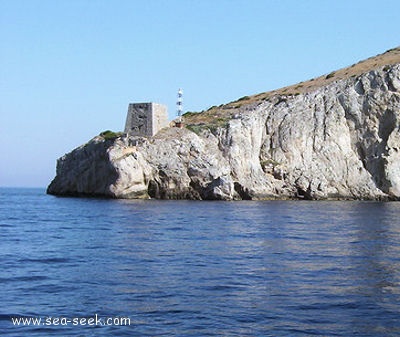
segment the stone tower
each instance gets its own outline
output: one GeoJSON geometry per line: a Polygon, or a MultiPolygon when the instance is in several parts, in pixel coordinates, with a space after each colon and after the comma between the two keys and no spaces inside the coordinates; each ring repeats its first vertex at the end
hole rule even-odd
{"type": "Polygon", "coordinates": [[[130,103],[128,107],[128,111],[125,126],[124,132],[132,136],[139,136],[150,137],[154,135],[161,129],[169,125],[168,119],[168,115],[166,106],[156,103],[130,103]]]}

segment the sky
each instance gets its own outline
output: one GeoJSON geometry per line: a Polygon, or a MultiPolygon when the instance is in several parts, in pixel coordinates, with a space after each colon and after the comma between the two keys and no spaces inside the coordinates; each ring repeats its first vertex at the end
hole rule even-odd
{"type": "Polygon", "coordinates": [[[19,187],[46,187],[54,177],[57,159],[105,130],[123,131],[128,104],[138,102],[155,102],[167,105],[170,119],[175,118],[177,89],[184,88],[184,111],[201,111],[242,97],[279,88],[331,72],[400,45],[400,1],[394,0],[177,0],[0,0],[0,186],[19,187]]]}

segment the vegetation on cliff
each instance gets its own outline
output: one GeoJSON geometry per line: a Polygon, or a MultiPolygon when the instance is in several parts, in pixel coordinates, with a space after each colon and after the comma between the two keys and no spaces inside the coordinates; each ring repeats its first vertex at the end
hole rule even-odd
{"type": "Polygon", "coordinates": [[[242,97],[235,101],[217,106],[211,106],[208,110],[199,112],[189,112],[184,115],[185,124],[191,129],[197,129],[193,125],[198,125],[203,128],[210,126],[220,125],[228,120],[233,118],[239,113],[253,108],[264,101],[283,100],[301,94],[314,91],[331,83],[337,81],[349,79],[354,79],[363,74],[373,70],[381,68],[386,72],[392,64],[400,63],[400,46],[386,51],[385,53],[363,60],[348,67],[339,70],[333,71],[325,75],[292,85],[271,91],[242,97]]]}
{"type": "Polygon", "coordinates": [[[400,48],[395,48],[387,52],[354,65],[293,86],[251,96],[245,96],[236,101],[198,113],[189,112],[184,115],[185,128],[165,128],[152,138],[141,138],[105,131],[84,146],[78,148],[58,160],[56,177],[48,188],[48,193],[62,195],[98,195],[120,198],[202,199],[215,200],[254,199],[339,199],[400,200],[400,48]]]}

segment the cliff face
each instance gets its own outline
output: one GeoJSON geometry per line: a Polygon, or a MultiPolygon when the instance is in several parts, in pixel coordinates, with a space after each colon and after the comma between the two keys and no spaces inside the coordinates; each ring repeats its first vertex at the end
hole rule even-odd
{"type": "MultiPolygon", "coordinates": [[[[106,140],[99,136],[59,159],[57,165],[57,175],[48,188],[48,193],[62,195],[94,195],[121,198],[159,198],[220,199],[224,200],[241,199],[290,198],[321,199],[391,199],[396,200],[400,198],[400,63],[378,67],[359,75],[331,81],[327,84],[302,92],[287,94],[274,94],[260,100],[249,100],[249,103],[226,108],[229,112],[229,117],[218,119],[218,123],[193,122],[188,129],[171,128],[162,130],[155,137],[147,139],[122,136],[111,140],[106,140]]],[[[192,122],[188,116],[186,123],[192,122]]]]}

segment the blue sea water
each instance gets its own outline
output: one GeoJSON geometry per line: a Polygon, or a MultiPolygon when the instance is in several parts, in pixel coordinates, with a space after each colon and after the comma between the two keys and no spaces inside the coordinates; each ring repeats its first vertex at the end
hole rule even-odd
{"type": "Polygon", "coordinates": [[[400,336],[400,203],[363,202],[255,201],[227,202],[111,200],[98,199],[60,198],[46,195],[42,189],[2,189],[0,195],[0,336],[298,336],[400,336]],[[101,317],[129,317],[131,325],[73,325],[73,319],[88,319],[97,315],[101,317]],[[12,318],[42,317],[41,325],[13,325],[12,318]],[[64,324],[44,324],[50,319],[64,319],[64,324]]]}

